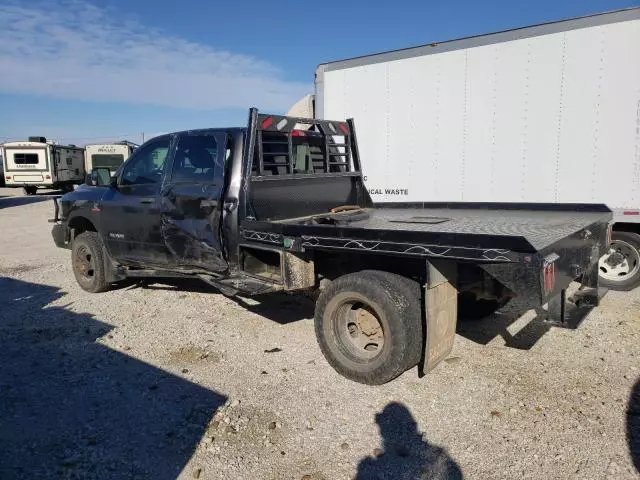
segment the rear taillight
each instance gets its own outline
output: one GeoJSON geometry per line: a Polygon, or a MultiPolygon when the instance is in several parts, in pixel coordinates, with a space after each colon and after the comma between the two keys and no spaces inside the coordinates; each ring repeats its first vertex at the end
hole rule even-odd
{"type": "Polygon", "coordinates": [[[5,179],[7,180],[11,180],[12,177],[10,176],[6,176],[5,179]]]}
{"type": "Polygon", "coordinates": [[[273,123],[273,119],[272,117],[268,117],[262,121],[261,125],[262,129],[266,129],[270,127],[273,123]]]}
{"type": "Polygon", "coordinates": [[[50,175],[46,175],[45,178],[46,179],[51,179],[51,176],[50,175]]]}
{"type": "Polygon", "coordinates": [[[306,133],[304,131],[300,130],[294,130],[291,132],[291,136],[294,137],[305,137],[306,135],[306,133]]]}
{"type": "Polygon", "coordinates": [[[556,282],[556,262],[559,257],[557,254],[551,254],[544,259],[543,270],[543,283],[545,294],[548,294],[554,291],[556,282]]]}

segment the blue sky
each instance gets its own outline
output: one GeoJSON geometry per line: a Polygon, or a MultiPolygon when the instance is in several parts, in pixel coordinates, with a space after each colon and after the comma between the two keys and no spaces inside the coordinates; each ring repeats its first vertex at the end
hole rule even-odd
{"type": "Polygon", "coordinates": [[[272,111],[284,111],[301,96],[312,91],[314,71],[318,63],[361,55],[639,5],[639,0],[539,0],[535,1],[413,0],[391,2],[353,1],[331,2],[184,0],[177,2],[145,0],[64,0],[18,1],[0,0],[0,142],[36,134],[75,144],[123,138],[139,142],[143,131],[147,137],[162,132],[208,126],[243,125],[249,105],[272,111]]]}

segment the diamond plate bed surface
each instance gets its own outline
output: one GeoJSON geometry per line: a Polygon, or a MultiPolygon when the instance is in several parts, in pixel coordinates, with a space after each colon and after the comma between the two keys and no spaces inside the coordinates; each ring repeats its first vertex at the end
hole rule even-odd
{"type": "Polygon", "coordinates": [[[349,228],[377,229],[391,231],[412,231],[441,233],[493,235],[523,237],[536,249],[541,249],[575,233],[602,219],[604,214],[600,212],[506,210],[416,208],[383,208],[370,210],[370,218],[348,223],[349,228]],[[419,223],[422,219],[427,223],[419,223]]]}

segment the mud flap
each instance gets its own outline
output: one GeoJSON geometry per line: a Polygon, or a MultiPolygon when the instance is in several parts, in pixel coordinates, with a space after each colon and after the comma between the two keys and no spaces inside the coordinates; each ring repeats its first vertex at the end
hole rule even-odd
{"type": "Polygon", "coordinates": [[[457,267],[454,262],[436,261],[427,264],[428,281],[425,290],[425,335],[423,355],[419,370],[421,376],[427,373],[448,356],[453,347],[457,322],[457,296],[456,279],[457,267]]]}

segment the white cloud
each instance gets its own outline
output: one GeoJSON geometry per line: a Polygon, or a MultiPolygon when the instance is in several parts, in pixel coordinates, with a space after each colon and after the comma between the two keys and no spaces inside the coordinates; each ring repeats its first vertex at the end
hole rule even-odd
{"type": "Polygon", "coordinates": [[[48,0],[42,3],[26,5],[11,2],[0,5],[0,91],[96,101],[113,101],[195,109],[227,108],[256,106],[260,108],[285,110],[303,95],[311,90],[311,84],[286,81],[273,65],[252,57],[216,49],[209,46],[162,34],[133,21],[123,21],[121,15],[78,0],[48,0]]]}

